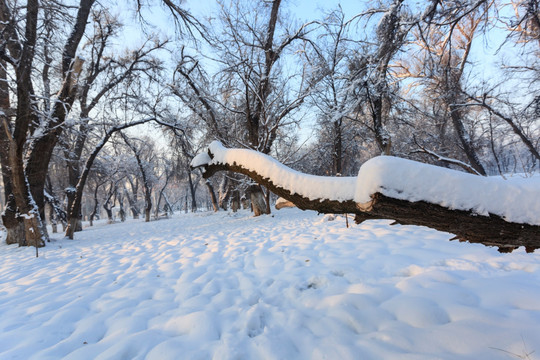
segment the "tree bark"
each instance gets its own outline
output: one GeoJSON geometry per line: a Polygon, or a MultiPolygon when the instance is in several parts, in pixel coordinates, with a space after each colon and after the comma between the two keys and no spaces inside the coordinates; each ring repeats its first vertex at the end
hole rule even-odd
{"type": "Polygon", "coordinates": [[[254,216],[259,216],[263,214],[267,214],[267,208],[264,194],[259,184],[255,185],[251,185],[249,188],[249,193],[252,206],[254,214],[254,216]]]}
{"type": "MultiPolygon", "coordinates": [[[[9,162],[9,148],[10,144],[7,136],[0,136],[0,163],[4,188],[5,204],[6,204],[4,213],[2,215],[2,222],[7,231],[6,244],[25,243],[24,225],[22,221],[16,217],[17,209],[14,196],[12,194],[12,189],[11,172],[9,162]]],[[[2,123],[9,124],[10,120],[9,115],[11,111],[10,107],[9,90],[7,79],[6,63],[0,60],[0,116],[2,123]]]]}
{"type": "Polygon", "coordinates": [[[99,207],[98,194],[99,184],[96,183],[96,186],[94,190],[94,205],[92,213],[91,213],[89,218],[90,226],[93,226],[93,223],[94,219],[98,213],[99,207]]]}
{"type": "Polygon", "coordinates": [[[15,200],[14,196],[10,194],[7,199],[5,209],[2,215],[2,222],[7,231],[6,242],[8,245],[12,244],[25,243],[24,223],[21,218],[17,217],[15,200]]]}
{"type": "Polygon", "coordinates": [[[343,117],[338,120],[334,121],[333,125],[334,125],[333,154],[332,155],[333,171],[333,175],[337,175],[342,173],[343,153],[343,140],[342,131],[343,117]]]}
{"type": "Polygon", "coordinates": [[[12,187],[15,200],[19,213],[23,218],[25,238],[19,238],[19,246],[31,246],[40,247],[45,246],[45,241],[47,237],[47,233],[41,219],[39,210],[33,198],[29,188],[26,175],[24,170],[23,159],[18,155],[22,155],[17,150],[14,141],[10,144],[9,156],[12,175],[12,187]]]}
{"type": "Polygon", "coordinates": [[[451,119],[459,138],[466,156],[472,167],[481,175],[486,176],[487,174],[481,162],[466,130],[463,123],[460,109],[457,106],[449,105],[451,119]]]}
{"type": "Polygon", "coordinates": [[[109,193],[107,198],[103,206],[107,214],[108,219],[108,223],[113,223],[114,221],[113,213],[112,212],[112,208],[114,207],[115,199],[113,199],[113,197],[116,191],[116,184],[111,184],[109,189],[109,193]]]}
{"type": "MultiPolygon", "coordinates": [[[[17,103],[15,123],[12,128],[7,117],[2,117],[2,127],[1,131],[2,144],[8,147],[4,149],[11,175],[11,187],[18,212],[23,219],[25,237],[18,238],[19,245],[23,246],[28,245],[38,247],[45,246],[44,240],[47,236],[46,230],[41,221],[38,210],[29,188],[24,166],[24,153],[28,132],[36,117],[33,101],[34,93],[32,83],[32,68],[37,36],[37,25],[39,5],[38,0],[28,0],[26,4],[26,10],[24,42],[20,42],[16,33],[8,26],[7,32],[10,36],[8,47],[13,57],[18,59],[15,69],[17,103]]],[[[2,3],[2,21],[13,21],[12,16],[5,3],[2,3]]]]}
{"type": "MultiPolygon", "coordinates": [[[[68,173],[68,190],[66,192],[68,203],[67,209],[71,209],[75,200],[77,183],[80,177],[80,161],[89,130],[85,119],[89,116],[86,112],[82,112],[80,117],[82,122],[79,127],[74,147],[73,149],[66,149],[65,154],[66,162],[68,173]]],[[[77,209],[72,213],[77,216],[76,226],[74,230],[75,232],[82,231],[82,205],[81,203],[77,209]]],[[[70,218],[68,217],[68,222],[70,222],[70,218]]],[[[68,212],[68,216],[70,216],[70,212],[68,212]]]]}
{"type": "Polygon", "coordinates": [[[230,188],[229,182],[230,182],[227,176],[225,176],[224,178],[223,176],[219,189],[219,199],[218,203],[220,208],[226,211],[228,205],[227,205],[230,194],[231,189],[230,188]]]}
{"type": "Polygon", "coordinates": [[[263,214],[268,214],[268,207],[266,202],[264,193],[259,185],[252,185],[249,190],[251,203],[253,210],[255,216],[259,216],[263,214]]]}
{"type": "Polygon", "coordinates": [[[56,216],[54,209],[54,206],[51,204],[49,204],[49,220],[51,225],[52,231],[52,233],[58,233],[58,228],[56,216]]]}

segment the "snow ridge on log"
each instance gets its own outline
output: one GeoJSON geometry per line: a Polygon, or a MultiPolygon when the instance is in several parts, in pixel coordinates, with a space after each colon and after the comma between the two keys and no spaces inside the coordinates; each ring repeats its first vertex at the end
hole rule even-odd
{"type": "Polygon", "coordinates": [[[214,141],[209,145],[208,153],[202,153],[196,156],[192,161],[191,166],[196,167],[207,164],[217,165],[220,164],[238,165],[272,181],[275,185],[283,188],[294,194],[300,195],[311,200],[320,199],[326,199],[338,201],[346,201],[353,200],[355,192],[357,177],[335,177],[317,176],[299,172],[288,167],[269,156],[256,151],[245,149],[227,149],[219,141],[214,141]]]}
{"type": "Polygon", "coordinates": [[[218,171],[226,170],[245,174],[280,196],[292,202],[302,210],[313,210],[323,213],[355,213],[357,223],[370,219],[392,219],[403,225],[420,225],[455,234],[455,239],[492,246],[498,246],[500,252],[509,252],[523,245],[529,253],[540,247],[540,207],[537,201],[540,194],[540,182],[533,180],[507,184],[501,179],[492,179],[389,156],[375,158],[363,164],[358,177],[345,178],[313,176],[292,170],[269,156],[248,149],[227,149],[218,142],[213,142],[206,153],[200,154],[192,160],[192,167],[204,167],[204,176],[209,177],[218,171]]]}

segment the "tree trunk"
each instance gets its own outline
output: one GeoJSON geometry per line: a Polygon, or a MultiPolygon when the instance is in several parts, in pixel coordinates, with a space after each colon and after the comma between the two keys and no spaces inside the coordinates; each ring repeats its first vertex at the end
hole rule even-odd
{"type": "MultiPolygon", "coordinates": [[[[73,208],[73,211],[68,211],[67,221],[71,224],[71,213],[73,212],[73,215],[75,215],[76,220],[72,222],[75,224],[74,232],[82,231],[82,203],[78,202],[76,208],[73,208]]],[[[66,195],[68,202],[68,209],[72,209],[76,194],[76,188],[71,186],[66,189],[66,195]]],[[[71,184],[71,179],[70,182],[71,184]]]]}
{"type": "Polygon", "coordinates": [[[196,198],[195,189],[192,179],[191,175],[191,171],[192,170],[188,169],[188,178],[189,186],[191,197],[191,210],[192,212],[196,212],[197,210],[196,198]]]}
{"type": "MultiPolygon", "coordinates": [[[[29,189],[26,185],[26,178],[24,175],[21,180],[20,175],[14,177],[13,188],[15,194],[20,194],[18,199],[15,195],[15,201],[19,210],[19,212],[23,218],[24,229],[25,237],[19,237],[19,246],[26,246],[43,247],[47,238],[46,230],[40,216],[39,211],[33,199],[29,189]]],[[[22,172],[20,169],[16,172],[22,172]]]]}
{"type": "Polygon", "coordinates": [[[166,194],[164,192],[163,197],[166,204],[166,206],[165,207],[168,214],[172,215],[174,214],[174,210],[173,207],[170,202],[166,194]]]}
{"type": "Polygon", "coordinates": [[[227,209],[227,205],[230,194],[230,189],[229,180],[227,176],[224,176],[222,180],[219,189],[219,199],[218,203],[220,208],[226,211],[227,209]]]}
{"type": "Polygon", "coordinates": [[[94,190],[94,207],[89,219],[90,225],[91,226],[93,226],[93,221],[96,216],[99,209],[98,194],[98,190],[99,186],[97,183],[96,186],[94,190]]]}
{"type": "Polygon", "coordinates": [[[114,222],[114,220],[112,210],[113,205],[110,205],[110,203],[108,200],[103,206],[107,214],[108,222],[110,224],[114,222]]]}
{"type": "Polygon", "coordinates": [[[151,219],[151,212],[152,206],[151,195],[151,191],[147,185],[145,183],[145,222],[149,222],[151,219]]]}
{"type": "Polygon", "coordinates": [[[218,212],[219,208],[214,190],[212,185],[209,179],[205,179],[205,184],[209,192],[214,212],[218,212]]]}
{"type": "Polygon", "coordinates": [[[263,214],[268,214],[267,209],[265,198],[264,194],[260,186],[261,185],[250,185],[249,190],[250,198],[254,214],[254,216],[259,216],[263,214]]]}
{"type": "Polygon", "coordinates": [[[379,84],[376,91],[378,93],[372,96],[374,98],[370,98],[373,124],[373,128],[375,133],[375,138],[382,155],[391,155],[391,138],[384,126],[384,119],[386,111],[389,106],[387,96],[383,94],[387,91],[386,86],[382,86],[385,80],[379,78],[379,84]]]}
{"type": "Polygon", "coordinates": [[[342,118],[334,122],[334,147],[332,155],[333,171],[333,175],[337,175],[342,173],[342,157],[343,159],[342,150],[343,146],[342,145],[342,118]]]}
{"type": "MultiPolygon", "coordinates": [[[[24,166],[26,159],[24,153],[28,134],[35,126],[37,118],[34,103],[34,92],[32,82],[32,71],[36,45],[39,4],[38,0],[28,0],[25,6],[26,10],[24,35],[24,41],[19,41],[18,33],[13,30],[10,25],[4,28],[10,38],[7,47],[13,58],[17,60],[14,73],[16,81],[16,88],[14,92],[17,98],[17,103],[15,122],[12,128],[9,116],[1,116],[1,125],[0,136],[6,161],[1,165],[8,165],[11,173],[11,188],[19,214],[23,219],[25,236],[18,239],[19,245],[23,246],[27,245],[36,246],[36,257],[38,247],[44,246],[47,236],[46,229],[41,220],[39,210],[30,191],[24,166]]],[[[5,3],[2,9],[4,14],[10,21],[11,15],[5,3]]],[[[9,99],[5,92],[2,96],[2,106],[8,105],[9,99]]]]}
{"type": "Polygon", "coordinates": [[[129,206],[129,207],[131,210],[131,214],[133,215],[133,219],[137,219],[139,218],[139,214],[141,213],[138,207],[137,208],[137,204],[126,191],[126,196],[128,200],[129,206]]]}
{"type": "Polygon", "coordinates": [[[240,195],[239,190],[235,189],[234,191],[233,189],[231,200],[231,208],[233,212],[237,212],[240,207],[240,195]]]}
{"type": "MultiPolygon", "coordinates": [[[[80,177],[80,166],[79,164],[87,137],[88,129],[88,124],[82,123],[79,127],[74,148],[70,150],[69,149],[65,151],[65,155],[68,174],[68,189],[66,192],[68,203],[67,209],[72,209],[76,195],[76,187],[80,177]]],[[[77,216],[77,222],[74,230],[75,232],[82,231],[82,204],[78,202],[78,206],[74,210],[73,214],[77,216]]],[[[81,119],[86,119],[89,115],[83,112],[79,115],[81,119]]],[[[71,211],[68,211],[68,222],[70,221],[71,211]]]]}
{"type": "Polygon", "coordinates": [[[25,243],[25,239],[24,224],[21,218],[16,217],[16,206],[14,196],[10,195],[7,200],[6,207],[2,216],[2,220],[3,224],[7,231],[6,242],[8,245],[12,244],[16,244],[25,243]]]}
{"type": "Polygon", "coordinates": [[[481,175],[486,176],[487,174],[479,158],[467,132],[463,124],[461,117],[461,112],[459,108],[455,106],[450,105],[450,115],[455,129],[457,133],[464,150],[466,156],[469,162],[474,169],[481,175]]]}
{"type": "Polygon", "coordinates": [[[114,223],[113,213],[112,212],[112,208],[106,207],[104,206],[105,209],[107,214],[108,220],[108,222],[109,224],[114,223]]]}
{"type": "MultiPolygon", "coordinates": [[[[16,205],[19,213],[23,218],[25,233],[25,238],[19,238],[19,246],[31,246],[40,247],[45,246],[45,241],[48,237],[44,224],[42,223],[39,210],[33,198],[29,188],[24,168],[22,157],[22,150],[11,137],[11,134],[6,134],[10,140],[9,151],[9,162],[11,171],[12,187],[16,205]]],[[[6,133],[10,129],[5,129],[6,133]]]]}
{"type": "Polygon", "coordinates": [[[145,222],[149,222],[151,219],[151,214],[152,204],[151,195],[152,187],[149,182],[150,180],[147,175],[146,170],[143,165],[140,154],[139,153],[135,146],[131,144],[127,137],[125,137],[121,132],[122,138],[123,136],[124,141],[133,152],[135,156],[137,163],[142,175],[144,192],[145,198],[145,222]]]}
{"type": "Polygon", "coordinates": [[[263,192],[265,194],[266,210],[266,214],[270,214],[271,212],[270,201],[271,191],[269,189],[265,189],[268,190],[265,193],[263,192]]]}
{"type": "Polygon", "coordinates": [[[137,205],[137,200],[136,196],[137,196],[136,192],[137,192],[138,185],[137,184],[137,188],[133,188],[133,184],[130,186],[132,186],[134,197],[132,198],[126,188],[125,190],[125,194],[128,200],[129,205],[132,213],[133,219],[139,219],[140,211],[137,205]]]}
{"type": "Polygon", "coordinates": [[[57,221],[56,216],[53,205],[49,204],[49,219],[51,226],[52,229],[52,233],[57,233],[58,231],[57,221]]]}
{"type": "Polygon", "coordinates": [[[117,195],[119,206],[119,214],[121,222],[125,222],[126,218],[126,214],[124,208],[123,202],[123,198],[120,194],[122,193],[118,193],[119,195],[118,197],[117,195]]]}
{"type": "Polygon", "coordinates": [[[108,195],[104,204],[103,203],[103,208],[104,208],[107,214],[108,222],[109,224],[114,222],[114,219],[112,210],[113,206],[114,208],[115,200],[114,196],[116,192],[116,184],[112,183],[111,183],[109,188],[108,195]]]}
{"type": "MultiPolygon", "coordinates": [[[[9,162],[9,148],[10,144],[7,136],[0,136],[0,163],[4,188],[5,204],[5,209],[2,215],[2,222],[7,231],[6,244],[25,243],[24,225],[21,219],[16,218],[17,208],[12,191],[11,172],[9,162]]],[[[6,125],[10,123],[9,114],[11,111],[10,106],[8,82],[7,83],[6,63],[0,59],[0,121],[6,125]]],[[[3,134],[0,129],[0,134],[3,134]]]]}

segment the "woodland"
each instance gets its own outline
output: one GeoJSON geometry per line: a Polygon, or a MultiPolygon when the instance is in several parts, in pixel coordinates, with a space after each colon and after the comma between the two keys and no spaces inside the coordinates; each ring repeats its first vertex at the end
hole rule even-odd
{"type": "Polygon", "coordinates": [[[218,0],[213,14],[200,15],[190,10],[190,1],[164,0],[109,3],[92,0],[0,0],[0,160],[3,184],[2,218],[8,244],[42,247],[49,241],[47,225],[71,238],[82,229],[81,220],[93,221],[104,215],[111,221],[123,221],[129,216],[150,221],[180,211],[251,208],[256,215],[269,213],[276,198],[270,186],[234,172],[220,172],[210,177],[189,163],[215,139],[232,148],[245,148],[269,155],[291,168],[308,174],[338,177],[356,175],[364,162],[380,154],[410,159],[485,177],[532,176],[540,170],[540,4],[539,0],[456,0],[356,2],[356,13],[345,12],[338,1],[309,19],[302,19],[289,1],[218,0]]]}

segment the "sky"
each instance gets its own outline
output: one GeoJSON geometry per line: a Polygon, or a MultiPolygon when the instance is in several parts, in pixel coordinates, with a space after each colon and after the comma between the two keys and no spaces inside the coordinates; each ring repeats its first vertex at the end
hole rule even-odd
{"type": "MultiPolygon", "coordinates": [[[[282,2],[282,6],[294,13],[302,20],[312,20],[320,17],[321,11],[333,8],[340,4],[346,13],[351,14],[351,15],[358,11],[359,5],[362,1],[358,0],[344,0],[340,1],[324,0],[290,0],[282,2]]],[[[217,0],[185,0],[185,7],[189,9],[195,15],[207,15],[217,8],[217,0]]]]}

